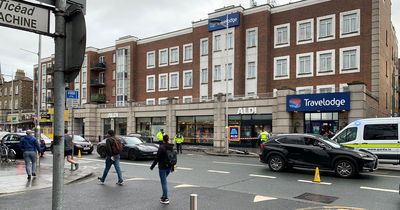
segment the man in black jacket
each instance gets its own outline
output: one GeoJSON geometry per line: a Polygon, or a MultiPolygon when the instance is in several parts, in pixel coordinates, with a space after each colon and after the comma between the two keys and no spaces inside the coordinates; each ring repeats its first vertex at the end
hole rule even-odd
{"type": "Polygon", "coordinates": [[[104,184],[104,182],[111,167],[111,165],[114,165],[116,172],[118,176],[118,182],[115,184],[122,186],[123,184],[122,173],[120,167],[120,154],[116,154],[114,149],[113,150],[114,144],[115,146],[114,141],[121,141],[114,136],[114,131],[112,130],[107,131],[108,137],[106,140],[106,145],[105,147],[106,153],[105,168],[102,177],[97,177],[100,182],[100,184],[104,184]]]}
{"type": "Polygon", "coordinates": [[[168,162],[168,158],[167,151],[172,151],[173,153],[173,144],[169,144],[169,138],[168,134],[163,136],[163,141],[164,143],[160,145],[158,150],[157,155],[153,162],[153,163],[150,168],[152,171],[156,164],[158,163],[159,173],[163,193],[161,199],[160,197],[160,202],[164,204],[169,204],[168,191],[167,182],[167,178],[170,172],[174,170],[174,166],[169,166],[168,162]]]}

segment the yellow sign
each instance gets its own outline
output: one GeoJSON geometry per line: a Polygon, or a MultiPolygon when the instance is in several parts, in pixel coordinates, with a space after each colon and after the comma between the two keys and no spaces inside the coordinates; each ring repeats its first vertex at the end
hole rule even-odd
{"type": "MultiPolygon", "coordinates": [[[[67,122],[69,121],[69,110],[64,110],[64,121],[67,122]]],[[[48,112],[47,113],[52,116],[54,115],[54,108],[48,108],[48,112]]],[[[52,117],[50,120],[46,119],[42,120],[41,118],[41,122],[52,122],[52,117]]]]}

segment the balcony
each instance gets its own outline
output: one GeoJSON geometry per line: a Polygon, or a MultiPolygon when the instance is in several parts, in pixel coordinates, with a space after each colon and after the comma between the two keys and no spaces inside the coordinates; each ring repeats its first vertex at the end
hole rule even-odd
{"type": "Polygon", "coordinates": [[[53,81],[49,81],[47,82],[46,83],[46,88],[49,89],[54,89],[54,82],[53,81]]]}
{"type": "Polygon", "coordinates": [[[103,94],[92,94],[91,97],[91,101],[97,103],[105,103],[106,101],[106,96],[103,94]]]}
{"type": "Polygon", "coordinates": [[[92,87],[104,87],[105,85],[104,80],[96,79],[92,79],[90,85],[92,87]]]}
{"type": "Polygon", "coordinates": [[[46,103],[49,104],[54,104],[54,97],[52,96],[48,96],[46,100],[46,103]]]}
{"type": "Polygon", "coordinates": [[[106,63],[104,62],[100,62],[91,67],[91,70],[98,71],[105,71],[106,69],[106,63]]]}
{"type": "Polygon", "coordinates": [[[47,67],[46,70],[46,74],[49,75],[53,75],[54,73],[54,68],[52,67],[47,67]]]}

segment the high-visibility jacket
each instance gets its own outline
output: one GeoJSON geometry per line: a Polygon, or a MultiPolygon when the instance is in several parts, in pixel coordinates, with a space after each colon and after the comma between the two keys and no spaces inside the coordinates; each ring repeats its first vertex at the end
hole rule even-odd
{"type": "Polygon", "coordinates": [[[162,132],[160,131],[156,134],[156,138],[160,141],[163,141],[163,136],[164,136],[162,132]]]}
{"type": "Polygon", "coordinates": [[[259,137],[260,135],[260,140],[263,142],[267,142],[269,139],[269,133],[266,131],[261,131],[259,137]]]}
{"type": "Polygon", "coordinates": [[[178,144],[180,144],[184,142],[184,137],[183,136],[179,137],[175,136],[174,139],[174,141],[178,144]]]}

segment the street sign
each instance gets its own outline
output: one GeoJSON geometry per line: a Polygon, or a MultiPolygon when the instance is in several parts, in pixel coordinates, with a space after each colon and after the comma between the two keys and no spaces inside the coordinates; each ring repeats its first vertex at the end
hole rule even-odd
{"type": "Polygon", "coordinates": [[[231,141],[240,141],[240,126],[229,126],[228,129],[228,139],[231,141]]]}
{"type": "Polygon", "coordinates": [[[0,0],[0,25],[5,25],[3,26],[19,29],[37,33],[46,35],[50,35],[49,34],[50,9],[41,6],[26,2],[22,2],[10,0],[0,0]]]}
{"type": "Polygon", "coordinates": [[[79,97],[79,92],[77,91],[71,90],[67,90],[66,93],[66,106],[69,108],[78,108],[80,106],[79,97]]]}
{"type": "MultiPolygon", "coordinates": [[[[81,7],[85,15],[86,11],[86,0],[67,0],[67,5],[70,5],[75,4],[81,7]]],[[[49,5],[55,6],[55,0],[35,0],[49,5]]]]}

